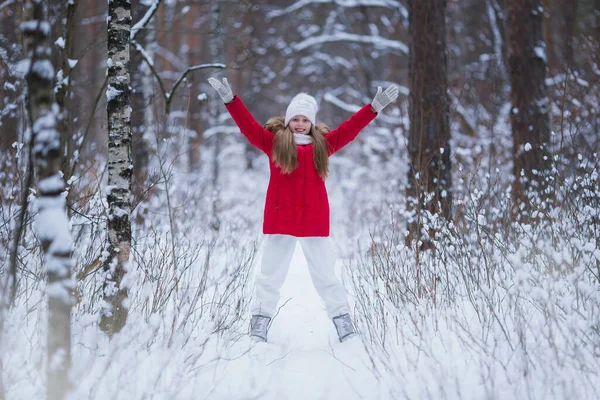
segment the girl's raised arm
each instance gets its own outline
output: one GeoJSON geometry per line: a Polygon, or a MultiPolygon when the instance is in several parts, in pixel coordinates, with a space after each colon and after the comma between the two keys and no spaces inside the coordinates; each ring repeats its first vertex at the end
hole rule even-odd
{"type": "Polygon", "coordinates": [[[354,114],[347,120],[341,124],[338,128],[333,130],[325,136],[328,146],[328,154],[331,155],[338,151],[354,139],[362,129],[368,125],[376,116],[380,111],[398,97],[398,86],[392,85],[383,92],[380,86],[373,100],[370,105],[366,105],[354,114]]]}
{"type": "Polygon", "coordinates": [[[246,107],[238,96],[234,96],[231,88],[228,83],[227,78],[223,78],[222,82],[212,77],[207,80],[218,93],[224,102],[228,111],[236,124],[240,129],[241,133],[248,139],[250,143],[265,153],[270,156],[272,151],[274,135],[258,123],[246,107]]]}

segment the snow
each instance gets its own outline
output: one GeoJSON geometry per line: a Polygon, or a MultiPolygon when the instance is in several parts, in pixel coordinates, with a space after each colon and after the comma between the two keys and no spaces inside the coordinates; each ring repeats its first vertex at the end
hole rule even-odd
{"type": "MultiPolygon", "coordinates": [[[[471,103],[478,89],[468,86],[469,96],[455,97],[461,88],[451,89],[452,109],[463,118],[448,147],[432,146],[453,160],[453,191],[442,190],[441,197],[454,199],[455,222],[444,227],[439,219],[424,211],[425,231],[440,229],[439,259],[425,251],[416,256],[405,244],[407,223],[413,216],[406,205],[408,97],[385,110],[353,143],[330,160],[329,194],[332,213],[332,237],[341,255],[336,267],[347,289],[360,336],[341,344],[312,285],[300,247],[296,249],[282,293],[281,308],[269,332],[269,343],[253,343],[247,336],[253,281],[260,265],[261,251],[253,252],[261,235],[262,207],[269,174],[266,157],[248,160],[247,144],[222,107],[202,127],[201,165],[188,174],[189,113],[175,108],[169,121],[153,121],[167,128],[168,139],[147,140],[149,192],[141,193],[131,214],[133,243],[124,286],[129,289],[130,320],[122,332],[110,340],[97,328],[105,273],[101,264],[109,257],[105,227],[108,210],[105,196],[118,186],[106,186],[106,162],[99,150],[93,166],[83,164],[69,183],[77,197],[70,222],[66,218],[64,196],[36,199],[31,208],[36,230],[27,232],[22,245],[23,273],[17,305],[7,312],[0,348],[1,380],[8,400],[44,398],[48,295],[66,301],[75,287],[78,298],[72,311],[73,399],[355,399],[598,399],[600,346],[597,336],[600,295],[596,276],[600,252],[593,228],[599,215],[597,171],[588,175],[589,182],[577,179],[596,162],[583,147],[574,149],[572,167],[579,170],[556,185],[557,204],[568,204],[572,209],[550,208],[530,213],[540,223],[520,224],[510,220],[512,161],[511,112],[524,114],[497,92],[502,104],[490,112],[471,103]],[[56,254],[73,250],[75,271],[87,273],[85,278],[49,284],[43,279],[45,270],[67,273],[68,261],[56,254]],[[53,241],[44,262],[37,240],[53,241]],[[460,134],[464,122],[473,129],[478,137],[460,134]],[[219,219],[219,232],[212,231],[207,221],[219,219]],[[164,202],[166,193],[171,194],[171,208],[164,202]],[[213,176],[213,166],[220,166],[219,177],[213,176]],[[563,189],[574,195],[565,202],[563,189]],[[168,179],[159,175],[159,163],[168,179]],[[222,147],[213,152],[217,138],[222,147]],[[78,240],[74,249],[70,233],[78,240]]],[[[282,87],[282,93],[301,89],[300,80],[286,79],[301,68],[318,79],[358,68],[340,47],[339,55],[314,50],[305,53],[307,63],[286,62],[285,73],[269,68],[260,77],[282,87]]],[[[394,79],[383,65],[383,75],[318,89],[324,112],[347,115],[371,100],[376,85],[387,86],[394,79]]],[[[332,30],[347,27],[339,18],[344,8],[372,2],[395,8],[397,1],[300,0],[277,12],[311,7],[316,13],[323,3],[332,10],[328,26],[305,25],[307,31],[327,35],[305,38],[315,44],[350,38],[332,30]]],[[[187,67],[182,54],[156,49],[171,65],[163,77],[176,80],[187,67]]],[[[498,21],[492,21],[486,37],[488,52],[475,62],[500,58],[498,21]]],[[[58,144],[53,112],[35,124],[45,142],[58,144]]],[[[596,85],[569,73],[547,79],[560,92],[559,80],[577,88],[596,85]]],[[[397,11],[378,25],[381,35],[403,26],[397,11]]],[[[390,48],[371,30],[363,54],[390,48]]],[[[38,183],[42,192],[62,189],[62,180],[56,176],[38,183]]],[[[569,97],[566,105],[588,107],[590,102],[569,97]]],[[[554,103],[552,94],[534,103],[541,108],[554,103]]],[[[247,96],[257,106],[275,99],[247,96]]],[[[298,45],[313,46],[297,31],[298,45]]],[[[563,168],[564,148],[553,164],[563,168]]],[[[249,80],[246,90],[255,94],[259,87],[249,80]]],[[[26,136],[15,146],[26,154],[26,136]]],[[[26,59],[16,66],[26,73],[30,66],[26,59]]],[[[6,215],[7,229],[14,227],[13,215],[6,215]]],[[[119,91],[109,87],[106,98],[114,98],[119,91]]],[[[520,151],[533,151],[532,143],[525,143],[520,151]]],[[[271,109],[286,110],[282,100],[271,109]]],[[[129,210],[116,209],[113,215],[125,215],[129,210]]],[[[15,189],[4,198],[19,198],[15,189]]],[[[203,84],[188,93],[195,97],[203,84]]],[[[157,1],[144,0],[143,4],[155,6],[157,1]]],[[[266,46],[257,52],[271,54],[266,46]]],[[[196,98],[207,100],[206,92],[196,98]]]]}
{"type": "Polygon", "coordinates": [[[3,87],[5,91],[15,91],[16,89],[15,85],[7,81],[5,81],[3,87]]]}
{"type": "MultiPolygon", "coordinates": [[[[47,241],[50,243],[49,252],[53,254],[63,254],[72,252],[73,244],[69,229],[69,222],[66,214],[65,205],[65,199],[61,196],[53,197],[39,197],[36,202],[39,209],[36,219],[37,223],[37,231],[41,241],[47,241]]],[[[63,268],[57,264],[47,265],[47,268],[63,268]]]]}
{"type": "Polygon", "coordinates": [[[124,93],[122,91],[117,89],[113,86],[112,85],[108,85],[106,92],[107,103],[113,100],[117,97],[122,93],[124,93]]]}
{"type": "MultiPolygon", "coordinates": [[[[251,288],[260,263],[261,249],[254,256],[252,239],[263,238],[260,233],[260,210],[268,177],[267,161],[240,180],[243,144],[230,148],[226,160],[232,180],[224,179],[222,227],[217,240],[205,235],[204,208],[188,197],[183,205],[189,214],[176,215],[177,230],[183,233],[175,238],[178,268],[177,274],[171,267],[170,227],[156,219],[134,227],[136,247],[126,281],[129,288],[131,311],[127,327],[110,341],[99,330],[95,290],[101,290],[100,273],[76,284],[82,296],[73,312],[73,399],[245,399],[367,399],[594,398],[600,389],[596,376],[598,351],[589,334],[594,329],[600,296],[585,267],[600,256],[594,240],[583,235],[557,245],[540,240],[537,225],[523,226],[524,235],[509,243],[502,231],[465,246],[473,232],[487,230],[506,209],[491,212],[484,207],[468,217],[472,221],[464,235],[448,235],[457,239],[439,248],[447,262],[437,264],[424,253],[421,262],[421,285],[432,292],[414,299],[416,262],[404,244],[404,224],[386,248],[381,246],[392,232],[357,223],[383,198],[399,189],[390,179],[364,179],[372,173],[386,174],[379,163],[360,167],[354,159],[332,158],[329,189],[333,216],[333,238],[341,253],[336,268],[347,289],[360,336],[340,344],[320,298],[313,288],[301,247],[297,246],[281,295],[280,309],[269,332],[269,343],[254,343],[246,336],[251,288]],[[231,277],[243,276],[230,293],[222,295],[231,277]],[[475,277],[489,273],[494,283],[489,286],[475,277]],[[502,251],[489,251],[492,241],[501,243],[502,251]],[[539,265],[555,263],[556,275],[539,265]],[[249,271],[236,271],[248,259],[249,271]],[[439,286],[429,286],[428,276],[439,286]],[[378,265],[388,259],[394,264],[378,265]]],[[[10,313],[1,345],[2,363],[12,367],[4,372],[9,400],[41,398],[45,389],[43,374],[32,360],[44,360],[46,333],[44,292],[63,299],[73,281],[40,287],[10,313]]],[[[488,197],[485,188],[473,187],[462,201],[479,204],[488,197]]],[[[487,149],[454,146],[453,157],[475,157],[487,149]]],[[[155,196],[147,216],[167,214],[159,196],[155,196]]],[[[39,209],[65,207],[58,199],[41,200],[39,209]]],[[[55,233],[55,227],[66,226],[64,218],[39,231],[55,233]]],[[[402,212],[404,205],[395,203],[381,213],[402,212]]],[[[392,176],[406,176],[406,170],[389,165],[392,176]]],[[[60,259],[50,258],[48,268],[60,270],[60,259]]],[[[99,240],[96,256],[108,257],[99,240]]],[[[99,199],[94,212],[105,215],[99,199]]],[[[505,166],[500,164],[496,174],[503,175],[505,166]]],[[[378,225],[387,223],[381,216],[376,218],[378,225]]],[[[42,211],[36,218],[50,220],[42,211]]]]}
{"type": "Polygon", "coordinates": [[[408,54],[408,46],[403,42],[396,40],[392,40],[376,35],[362,35],[344,32],[337,32],[330,35],[316,35],[293,45],[292,48],[298,52],[310,47],[311,47],[326,43],[348,41],[350,42],[365,43],[371,44],[380,49],[391,50],[398,50],[404,54],[408,54]]]}
{"type": "Polygon", "coordinates": [[[129,215],[130,213],[129,211],[121,208],[120,208],[117,207],[112,209],[112,215],[117,218],[120,218],[126,215],[129,215]]]}
{"type": "Polygon", "coordinates": [[[16,63],[14,67],[13,72],[16,76],[20,78],[24,78],[28,72],[30,68],[31,62],[31,60],[27,58],[20,61],[16,63]]]}
{"type": "Polygon", "coordinates": [[[148,9],[142,18],[131,28],[130,35],[130,40],[134,40],[139,30],[145,26],[149,22],[151,18],[157,10],[159,5],[162,0],[153,0],[148,9]]]}
{"type": "Polygon", "coordinates": [[[350,8],[354,7],[373,6],[392,8],[400,10],[405,18],[408,16],[408,11],[401,3],[394,0],[335,0],[337,1],[329,0],[301,0],[293,2],[293,4],[283,9],[278,9],[268,12],[266,16],[268,19],[281,16],[286,14],[295,12],[306,6],[311,5],[326,4],[335,3],[336,6],[350,8]]]}
{"type": "Polygon", "coordinates": [[[25,32],[26,31],[33,31],[38,30],[42,31],[44,35],[48,35],[50,31],[50,26],[49,22],[45,21],[31,20],[27,20],[29,21],[25,21],[21,22],[20,27],[21,31],[25,32]]]}
{"type": "Polygon", "coordinates": [[[547,63],[547,57],[546,53],[545,46],[544,46],[539,45],[534,48],[534,54],[543,61],[545,62],[543,63],[547,63]]]}
{"type": "MultiPolygon", "coordinates": [[[[46,287],[46,294],[50,297],[59,300],[64,303],[68,304],[72,301],[71,297],[71,293],[75,286],[71,279],[65,279],[67,280],[48,283],[46,287]]],[[[46,259],[46,270],[49,271],[68,273],[65,269],[65,259],[55,257],[50,255],[46,259]]]]}
{"type": "Polygon", "coordinates": [[[79,60],[75,59],[68,59],[68,62],[69,66],[71,69],[75,67],[77,64],[79,60]]]}
{"type": "Polygon", "coordinates": [[[490,27],[492,30],[494,40],[493,42],[494,46],[494,50],[496,61],[500,67],[502,64],[503,57],[502,50],[502,45],[503,41],[502,36],[499,29],[495,11],[493,6],[491,2],[487,0],[486,4],[487,12],[490,23],[490,27]]]}
{"type": "Polygon", "coordinates": [[[111,195],[112,191],[118,187],[114,185],[107,185],[105,189],[105,193],[107,196],[111,195]]]}
{"type": "Polygon", "coordinates": [[[153,56],[144,49],[139,43],[135,42],[135,46],[138,51],[142,54],[146,63],[153,67],[154,65],[154,61],[153,56]]]}
{"type": "Polygon", "coordinates": [[[60,37],[54,42],[56,46],[62,49],[64,49],[66,43],[64,38],[62,37],[60,37]]]}
{"type": "Polygon", "coordinates": [[[33,124],[33,131],[35,134],[35,140],[33,149],[34,153],[44,155],[49,151],[53,149],[58,149],[60,145],[60,139],[57,131],[56,130],[56,117],[57,107],[54,103],[52,110],[38,117],[33,124]]]}
{"type": "Polygon", "coordinates": [[[64,189],[64,182],[62,176],[55,174],[51,176],[41,180],[38,185],[38,187],[42,193],[58,193],[64,189]]]}
{"type": "Polygon", "coordinates": [[[217,399],[237,398],[243,393],[250,398],[256,396],[267,399],[291,399],[342,398],[346,399],[363,398],[376,398],[379,391],[377,379],[369,373],[369,360],[360,340],[356,338],[340,344],[333,324],[327,317],[326,311],[312,284],[300,245],[294,253],[288,277],[281,291],[283,305],[273,321],[269,333],[269,343],[252,343],[244,339],[234,348],[241,356],[232,360],[218,363],[214,368],[217,377],[213,395],[217,399]]]}
{"type": "Polygon", "coordinates": [[[54,75],[54,68],[50,60],[46,59],[41,60],[36,60],[32,68],[32,72],[44,79],[48,80],[53,79],[54,75]]]}

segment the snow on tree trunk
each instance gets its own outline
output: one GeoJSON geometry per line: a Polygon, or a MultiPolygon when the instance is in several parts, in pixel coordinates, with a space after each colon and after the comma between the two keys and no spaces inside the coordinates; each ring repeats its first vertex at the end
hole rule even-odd
{"type": "Polygon", "coordinates": [[[545,172],[551,167],[547,149],[550,137],[548,112],[550,103],[545,84],[546,50],[542,32],[543,11],[540,0],[509,0],[508,5],[509,73],[511,81],[511,97],[512,105],[511,120],[513,132],[513,171],[514,175],[513,198],[517,207],[523,204],[527,213],[530,205],[526,195],[532,190],[545,190],[545,172]]]}
{"type": "Polygon", "coordinates": [[[45,19],[45,13],[42,2],[31,0],[25,2],[24,21],[21,25],[29,65],[26,77],[29,92],[28,103],[31,123],[33,152],[38,179],[38,200],[37,231],[44,253],[44,258],[47,275],[48,315],[47,399],[56,400],[65,398],[70,386],[68,375],[71,363],[70,342],[70,316],[73,300],[74,279],[72,273],[73,268],[71,258],[73,245],[63,198],[64,182],[60,169],[60,138],[56,127],[57,123],[58,105],[53,102],[53,89],[54,69],[50,60],[51,50],[47,45],[53,41],[47,39],[51,26],[45,19]]]}
{"type": "Polygon", "coordinates": [[[122,283],[130,256],[131,234],[131,225],[130,221],[131,205],[130,201],[132,168],[131,161],[131,139],[130,72],[130,49],[131,5],[129,0],[108,0],[108,85],[106,94],[107,98],[108,130],[108,178],[107,199],[109,208],[108,223],[108,253],[104,263],[105,275],[104,289],[105,307],[101,320],[101,328],[110,335],[119,331],[126,322],[128,312],[124,301],[127,297],[127,289],[122,283]]]}
{"type": "Polygon", "coordinates": [[[452,199],[451,190],[452,185],[451,178],[450,153],[449,106],[447,90],[446,24],[445,20],[446,0],[429,0],[425,1],[413,0],[409,2],[409,27],[411,38],[409,61],[410,99],[409,109],[410,117],[410,129],[408,141],[409,161],[407,200],[409,206],[415,213],[414,219],[408,222],[409,233],[408,241],[421,240],[424,247],[429,247],[430,242],[422,235],[423,209],[449,219],[452,199]]]}

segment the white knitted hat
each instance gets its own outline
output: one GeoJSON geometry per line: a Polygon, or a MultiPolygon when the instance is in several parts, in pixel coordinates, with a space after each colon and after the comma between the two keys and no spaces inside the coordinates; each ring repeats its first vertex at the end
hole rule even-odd
{"type": "Polygon", "coordinates": [[[296,116],[301,115],[306,116],[314,126],[316,122],[316,115],[318,108],[315,98],[305,93],[298,93],[292,100],[290,104],[287,109],[285,119],[285,126],[287,126],[290,120],[296,116]]]}

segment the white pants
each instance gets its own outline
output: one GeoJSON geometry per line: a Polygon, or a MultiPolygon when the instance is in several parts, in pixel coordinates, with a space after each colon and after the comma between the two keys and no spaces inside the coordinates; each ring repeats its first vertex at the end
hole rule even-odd
{"type": "Polygon", "coordinates": [[[330,318],[349,312],[346,291],[335,273],[334,267],[336,259],[334,247],[329,237],[307,237],[301,238],[285,235],[269,235],[263,252],[261,270],[256,279],[255,294],[255,299],[252,309],[252,313],[272,317],[276,311],[276,308],[280,298],[280,290],[286,278],[297,241],[299,240],[308,265],[309,272],[316,290],[324,302],[330,318]]]}

